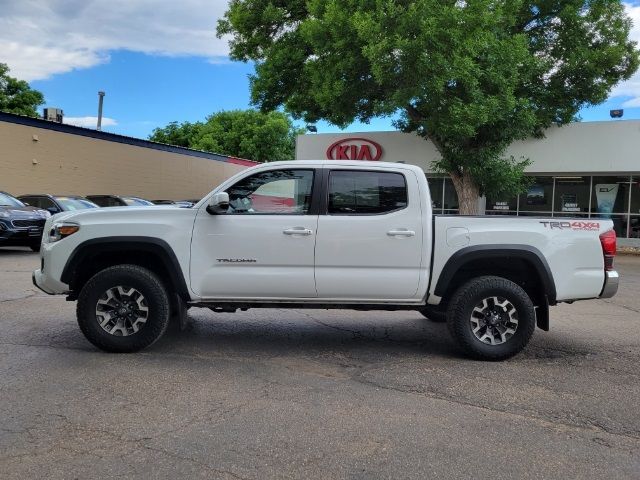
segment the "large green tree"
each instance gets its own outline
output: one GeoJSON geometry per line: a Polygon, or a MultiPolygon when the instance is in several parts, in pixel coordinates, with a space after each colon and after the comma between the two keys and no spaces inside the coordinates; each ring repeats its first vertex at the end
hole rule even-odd
{"type": "Polygon", "coordinates": [[[9,67],[5,64],[0,62],[0,111],[34,117],[39,117],[37,108],[44,103],[44,98],[42,93],[31,88],[27,82],[9,76],[9,67]]]}
{"type": "Polygon", "coordinates": [[[304,131],[295,127],[289,115],[278,111],[262,112],[250,109],[244,110],[223,111],[209,116],[205,122],[185,122],[180,124],[173,122],[162,128],[156,128],[150,136],[150,140],[264,162],[293,159],[295,155],[295,138],[304,131]]]}
{"type": "Polygon", "coordinates": [[[450,175],[459,196],[461,213],[476,214],[479,195],[512,195],[522,190],[527,159],[505,158],[505,151],[512,142],[534,136],[540,137],[549,126],[574,121],[580,108],[604,102],[613,86],[635,73],[639,60],[635,43],[628,39],[631,23],[620,0],[420,0],[414,1],[362,0],[231,0],[228,10],[218,24],[218,36],[229,35],[232,59],[256,62],[256,72],[251,78],[252,102],[266,112],[284,106],[287,111],[310,122],[322,119],[343,127],[356,120],[367,122],[377,116],[401,115],[396,125],[405,132],[415,132],[434,144],[442,157],[433,166],[450,175]]]}

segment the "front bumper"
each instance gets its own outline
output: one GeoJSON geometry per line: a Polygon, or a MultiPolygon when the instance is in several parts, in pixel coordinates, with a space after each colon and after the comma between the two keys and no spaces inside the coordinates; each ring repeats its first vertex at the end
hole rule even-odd
{"type": "Polygon", "coordinates": [[[599,298],[610,298],[614,296],[617,292],[619,284],[619,275],[617,271],[605,271],[605,280],[603,288],[600,294],[599,298]]]}
{"type": "Polygon", "coordinates": [[[34,286],[35,286],[42,291],[50,295],[54,295],[56,293],[48,291],[43,287],[39,285],[36,279],[36,273],[38,273],[40,277],[41,275],[41,270],[37,270],[32,273],[32,282],[34,286]]]}
{"type": "Polygon", "coordinates": [[[29,246],[33,244],[40,243],[42,238],[43,232],[43,228],[32,228],[30,229],[11,229],[13,230],[3,229],[0,230],[0,245],[13,246],[29,246]]]}

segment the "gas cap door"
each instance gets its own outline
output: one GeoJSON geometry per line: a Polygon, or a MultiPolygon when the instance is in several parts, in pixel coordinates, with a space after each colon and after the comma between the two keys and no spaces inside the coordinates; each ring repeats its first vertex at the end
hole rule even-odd
{"type": "Polygon", "coordinates": [[[446,233],[446,237],[447,245],[451,247],[462,247],[468,245],[470,242],[470,236],[468,228],[458,227],[452,227],[447,229],[446,233]]]}

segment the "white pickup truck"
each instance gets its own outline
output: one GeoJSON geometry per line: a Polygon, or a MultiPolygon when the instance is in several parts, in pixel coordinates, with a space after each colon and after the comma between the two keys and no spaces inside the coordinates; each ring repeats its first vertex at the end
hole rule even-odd
{"type": "Polygon", "coordinates": [[[191,208],[159,207],[132,207],[97,209],[55,215],[46,221],[41,251],[41,267],[33,273],[34,284],[48,294],[66,294],[69,300],[77,300],[77,321],[87,339],[102,350],[128,353],[149,346],[164,334],[170,321],[185,322],[187,307],[198,306],[225,313],[252,308],[329,308],[369,310],[415,310],[436,321],[445,319],[453,336],[464,352],[477,359],[505,359],[523,350],[536,328],[549,329],[549,305],[577,300],[612,297],[618,289],[618,275],[612,267],[617,241],[611,220],[558,218],[434,216],[426,177],[420,168],[399,163],[332,161],[299,161],[262,164],[233,176],[191,208]]]}

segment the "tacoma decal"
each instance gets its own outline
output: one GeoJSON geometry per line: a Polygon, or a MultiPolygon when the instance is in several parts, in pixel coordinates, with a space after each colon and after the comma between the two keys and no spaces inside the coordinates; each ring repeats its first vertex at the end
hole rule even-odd
{"type": "Polygon", "coordinates": [[[256,259],[233,258],[232,258],[220,258],[216,259],[219,263],[257,263],[256,259]]]}

